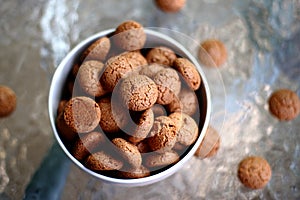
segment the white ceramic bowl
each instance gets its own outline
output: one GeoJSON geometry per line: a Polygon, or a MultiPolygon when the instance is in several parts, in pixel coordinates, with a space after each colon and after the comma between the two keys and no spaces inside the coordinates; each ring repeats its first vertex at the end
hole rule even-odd
{"type": "Polygon", "coordinates": [[[211,103],[209,87],[203,71],[197,61],[183,46],[173,39],[166,35],[150,29],[145,29],[147,36],[147,40],[145,46],[147,48],[151,48],[157,46],[166,46],[172,49],[179,55],[188,59],[196,66],[198,71],[200,74],[202,81],[200,88],[197,93],[200,108],[199,131],[199,136],[194,144],[190,147],[182,158],[175,164],[163,171],[144,178],[134,179],[129,179],[113,178],[93,171],[85,167],[82,163],[75,159],[65,146],[61,139],[56,127],[55,120],[57,116],[57,108],[62,96],[64,86],[68,75],[72,69],[73,65],[83,51],[85,49],[94,41],[98,38],[111,35],[114,31],[113,29],[103,31],[91,36],[80,43],[68,53],[68,54],[62,61],[56,70],[53,76],[50,88],[48,103],[49,112],[51,125],[56,139],[59,144],[68,157],[81,169],[89,174],[106,182],[123,186],[142,186],[160,181],[168,177],[178,171],[194,154],[203,139],[209,123],[211,110],[211,103]]]}

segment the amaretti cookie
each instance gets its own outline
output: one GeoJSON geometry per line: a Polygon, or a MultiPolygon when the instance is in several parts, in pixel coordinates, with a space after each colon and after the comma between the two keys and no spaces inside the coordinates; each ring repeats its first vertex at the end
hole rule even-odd
{"type": "Polygon", "coordinates": [[[263,158],[258,156],[250,156],[245,158],[239,163],[238,170],[238,177],[242,184],[252,189],[260,189],[266,186],[266,185],[270,180],[272,175],[272,171],[270,166],[268,162],[263,158]]]}
{"type": "Polygon", "coordinates": [[[219,149],[220,147],[220,138],[219,134],[216,129],[211,126],[209,126],[201,143],[195,153],[195,156],[202,158],[202,159],[211,157],[215,155],[219,149]]]}
{"type": "Polygon", "coordinates": [[[128,117],[125,112],[120,105],[116,104],[114,104],[114,106],[118,107],[114,109],[118,110],[118,114],[113,113],[114,111],[113,112],[111,97],[109,96],[104,96],[106,97],[102,97],[98,102],[101,112],[101,119],[99,123],[102,130],[107,133],[115,133],[119,131],[120,131],[120,129],[126,125],[128,121],[128,117]]]}
{"type": "Polygon", "coordinates": [[[101,116],[101,112],[98,104],[92,99],[88,97],[82,96],[78,97],[74,97],[68,101],[65,107],[64,112],[64,120],[65,122],[68,126],[70,128],[75,132],[80,133],[85,133],[93,131],[99,124],[101,116]]]}
{"type": "Polygon", "coordinates": [[[274,92],[273,92],[268,101],[269,105],[269,109],[273,116],[283,121],[286,120],[286,121],[295,119],[299,114],[300,112],[300,100],[296,93],[295,92],[288,89],[280,89],[274,92]]]}
{"type": "Polygon", "coordinates": [[[172,102],[170,104],[166,105],[166,108],[170,113],[175,112],[183,112],[191,116],[195,114],[198,110],[199,113],[199,104],[198,99],[194,91],[189,88],[183,86],[177,98],[174,98],[172,102]]]}
{"type": "Polygon", "coordinates": [[[104,61],[110,49],[111,45],[110,41],[108,37],[101,37],[91,44],[83,53],[81,57],[81,61],[92,60],[104,61]]]}
{"type": "Polygon", "coordinates": [[[177,142],[186,146],[188,146],[194,143],[198,137],[199,133],[198,126],[194,119],[188,115],[184,113],[181,113],[182,117],[182,123],[177,133],[177,142]]]}
{"type": "Polygon", "coordinates": [[[104,70],[104,65],[102,62],[94,60],[88,60],[90,61],[85,61],[80,67],[77,75],[79,84],[84,91],[88,94],[94,97],[99,97],[104,95],[109,92],[107,91],[106,91],[100,82],[100,78],[104,70]]]}
{"type": "Polygon", "coordinates": [[[153,79],[154,76],[161,70],[165,68],[165,66],[160,64],[154,63],[147,65],[142,67],[139,72],[139,74],[148,76],[149,78],[153,79]]]}
{"type": "Polygon", "coordinates": [[[120,79],[125,77],[134,72],[138,72],[138,71],[141,67],[142,66],[147,65],[147,62],[143,57],[138,51],[133,51],[135,52],[125,52],[116,56],[109,58],[109,59],[105,64],[105,69],[100,79],[101,84],[103,85],[105,89],[111,92],[112,92],[115,87],[120,79]]]}
{"type": "Polygon", "coordinates": [[[154,123],[152,129],[149,134],[149,138],[147,139],[149,147],[153,151],[163,152],[168,151],[172,149],[176,142],[177,137],[177,133],[175,124],[173,120],[166,116],[160,116],[155,118],[154,123]]]}
{"type": "Polygon", "coordinates": [[[75,158],[79,160],[83,160],[95,150],[99,145],[104,144],[106,136],[103,133],[95,131],[82,136],[76,141],[74,145],[72,154],[75,158]]]}
{"type": "Polygon", "coordinates": [[[166,105],[172,102],[172,101],[179,93],[181,88],[181,84],[178,73],[175,70],[171,68],[166,68],[161,70],[153,77],[153,81],[156,83],[158,91],[157,103],[162,105],[166,105]]]}
{"type": "Polygon", "coordinates": [[[146,34],[142,25],[139,23],[135,21],[131,20],[121,23],[116,29],[113,38],[114,43],[119,47],[125,50],[131,51],[133,50],[137,50],[142,49],[146,41],[146,34]]]}
{"type": "Polygon", "coordinates": [[[2,85],[0,85],[0,117],[5,117],[10,115],[16,108],[17,102],[17,98],[15,92],[9,87],[2,85]]]}
{"type": "Polygon", "coordinates": [[[142,164],[141,166],[137,168],[133,168],[128,170],[121,170],[117,172],[117,175],[122,178],[133,179],[137,178],[141,178],[145,177],[150,176],[150,170],[145,167],[142,164]]]}
{"type": "Polygon", "coordinates": [[[148,109],[144,110],[146,111],[135,112],[131,114],[132,118],[132,121],[130,120],[129,119],[130,123],[127,123],[126,128],[126,132],[128,135],[128,140],[133,143],[137,143],[141,141],[146,138],[152,127],[154,122],[154,116],[153,112],[151,108],[148,109]]]}
{"type": "Polygon", "coordinates": [[[145,162],[145,166],[149,167],[150,168],[157,168],[165,166],[172,164],[173,164],[179,161],[179,155],[174,151],[168,151],[161,154],[157,153],[152,153],[147,156],[146,157],[145,162]]]}
{"type": "Polygon", "coordinates": [[[170,48],[162,46],[158,46],[160,47],[155,47],[153,48],[147,53],[146,58],[149,64],[150,63],[155,63],[160,64],[164,66],[172,66],[172,65],[174,61],[177,57],[173,50],[170,49],[170,48]]]}
{"type": "Polygon", "coordinates": [[[151,107],[156,102],[158,95],[158,91],[157,86],[154,81],[149,78],[149,77],[142,75],[130,75],[121,82],[120,87],[120,93],[122,104],[130,110],[135,111],[142,111],[147,109],[151,107]]]}
{"type": "Polygon", "coordinates": [[[92,170],[99,171],[116,170],[120,170],[123,166],[123,162],[118,159],[116,159],[103,151],[99,151],[88,156],[88,157],[85,162],[85,166],[90,169],[92,170]]]}
{"type": "Polygon", "coordinates": [[[154,0],[157,7],[163,11],[166,12],[174,13],[180,11],[184,6],[186,2],[186,0],[154,0]]]}
{"type": "Polygon", "coordinates": [[[220,40],[216,39],[208,39],[204,41],[203,41],[200,46],[198,52],[198,57],[201,63],[209,67],[219,67],[223,65],[226,62],[227,58],[227,50],[224,44],[220,40]]]}
{"type": "Polygon", "coordinates": [[[185,58],[178,58],[174,60],[173,66],[181,75],[189,87],[193,90],[197,90],[200,86],[201,82],[201,78],[194,64],[187,59],[185,58]]]}
{"type": "Polygon", "coordinates": [[[129,165],[124,167],[130,168],[134,168],[135,169],[140,167],[142,162],[142,159],[141,154],[136,146],[128,142],[124,139],[120,138],[116,138],[112,140],[112,142],[116,147],[117,151],[121,154],[122,158],[127,162],[124,163],[129,165]]]}

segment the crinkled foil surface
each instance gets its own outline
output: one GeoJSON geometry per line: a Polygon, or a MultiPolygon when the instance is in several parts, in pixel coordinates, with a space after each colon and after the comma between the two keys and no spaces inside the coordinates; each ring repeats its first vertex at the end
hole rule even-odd
{"type": "Polygon", "coordinates": [[[46,199],[39,196],[39,192],[46,191],[59,199],[180,199],[300,199],[300,116],[291,122],[280,122],[269,114],[267,100],[273,90],[287,88],[294,90],[300,97],[300,0],[188,0],[183,10],[176,14],[165,14],[158,10],[151,1],[132,0],[128,1],[78,0],[69,1],[65,0],[0,0],[0,84],[8,85],[15,90],[18,98],[17,110],[9,117],[0,119],[0,199],[22,199],[26,192],[37,199],[46,199]],[[203,68],[209,82],[213,105],[211,124],[217,128],[221,136],[221,148],[215,157],[202,160],[194,157],[179,171],[165,180],[148,186],[131,188],[114,186],[101,182],[82,171],[63,156],[58,163],[47,165],[57,158],[55,150],[53,155],[48,153],[50,149],[57,148],[50,125],[47,107],[48,92],[52,75],[63,57],[80,41],[97,32],[116,26],[127,19],[137,20],[145,26],[160,30],[175,38],[196,55],[197,45],[206,38],[218,38],[224,42],[229,52],[227,62],[220,70],[203,68]],[[237,165],[247,155],[257,155],[266,158],[270,164],[273,172],[271,181],[263,190],[250,190],[241,185],[237,177],[237,165]],[[38,187],[33,190],[25,190],[30,183],[38,187]],[[63,173],[59,170],[65,165],[63,173]]]}

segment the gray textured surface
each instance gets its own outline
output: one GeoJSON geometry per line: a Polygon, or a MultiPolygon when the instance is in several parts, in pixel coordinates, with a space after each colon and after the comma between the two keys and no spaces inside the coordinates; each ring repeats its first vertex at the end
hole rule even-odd
{"type": "MultiPolygon", "coordinates": [[[[47,99],[51,76],[61,60],[73,46],[86,37],[107,28],[113,28],[126,19],[135,19],[147,27],[153,27],[169,34],[195,53],[198,42],[210,37],[217,37],[224,42],[229,51],[229,61],[219,70],[205,69],[212,92],[213,103],[212,124],[221,132],[221,149],[215,157],[205,160],[193,159],[180,171],[166,180],[153,185],[136,188],[120,188],[105,184],[85,174],[72,164],[60,199],[300,199],[300,117],[290,122],[279,122],[268,113],[267,99],[273,90],[284,87],[294,90],[300,97],[300,0],[253,0],[243,1],[226,0],[187,0],[187,6],[178,14],[165,14],[157,10],[152,1],[131,0],[127,1],[100,1],[90,0],[86,1],[30,0],[23,1],[13,0],[0,0],[0,84],[8,85],[15,90],[18,98],[17,110],[8,118],[0,119],[0,199],[22,199],[27,185],[54,141],[47,113],[47,99]],[[261,155],[269,161],[273,171],[272,179],[265,189],[255,191],[244,188],[237,179],[236,172],[239,161],[247,155],[261,155]]],[[[54,167],[50,174],[56,172],[54,167]]]]}

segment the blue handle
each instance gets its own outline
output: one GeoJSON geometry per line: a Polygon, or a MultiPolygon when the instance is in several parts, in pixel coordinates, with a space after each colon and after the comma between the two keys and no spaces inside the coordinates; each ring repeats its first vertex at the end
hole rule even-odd
{"type": "Polygon", "coordinates": [[[60,199],[61,192],[62,192],[65,184],[66,178],[68,174],[70,166],[70,161],[64,153],[60,147],[57,142],[55,142],[46,156],[38,170],[36,171],[27,187],[25,191],[24,200],[55,200],[60,199]]]}

